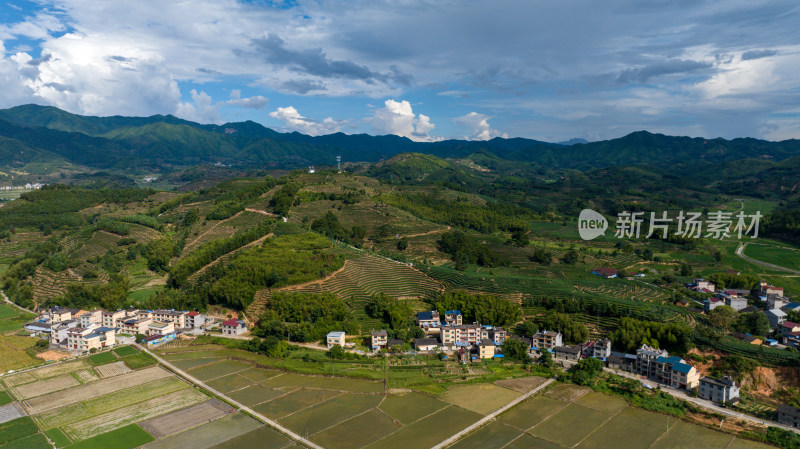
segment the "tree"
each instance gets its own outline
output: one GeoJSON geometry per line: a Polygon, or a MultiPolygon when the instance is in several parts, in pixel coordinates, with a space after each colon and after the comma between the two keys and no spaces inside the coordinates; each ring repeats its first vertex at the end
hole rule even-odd
{"type": "Polygon", "coordinates": [[[569,264],[571,265],[577,263],[579,259],[579,255],[577,251],[573,248],[573,249],[568,250],[565,254],[562,259],[563,264],[569,264]]]}
{"type": "Polygon", "coordinates": [[[530,357],[528,353],[528,348],[527,344],[520,340],[509,338],[503,342],[503,353],[507,359],[514,360],[523,363],[530,363],[530,357]]]}
{"type": "Polygon", "coordinates": [[[397,241],[397,249],[400,251],[405,251],[408,247],[408,242],[407,238],[404,237],[397,241]]]}
{"type": "Polygon", "coordinates": [[[709,323],[715,328],[727,331],[737,319],[737,312],[732,307],[725,305],[718,306],[709,312],[708,317],[709,323]]]}
{"type": "Polygon", "coordinates": [[[737,331],[754,335],[764,336],[770,333],[770,326],[769,321],[765,314],[761,312],[752,312],[748,313],[743,313],[739,315],[733,327],[737,331]]]}
{"type": "Polygon", "coordinates": [[[347,358],[347,354],[343,347],[338,345],[334,345],[326,352],[327,356],[335,360],[339,360],[347,358]]]}
{"type": "Polygon", "coordinates": [[[692,276],[692,272],[691,268],[688,264],[684,263],[682,263],[680,267],[680,275],[683,276],[692,276]]]}
{"type": "Polygon", "coordinates": [[[552,354],[547,350],[542,350],[538,362],[540,365],[546,368],[551,368],[554,366],[554,362],[552,356],[552,354]]]}
{"type": "Polygon", "coordinates": [[[520,229],[515,229],[512,233],[511,239],[516,246],[522,247],[527,246],[530,242],[529,238],[527,234],[524,230],[520,229]]]}
{"type": "Polygon", "coordinates": [[[531,261],[538,263],[542,265],[547,266],[551,265],[553,258],[550,252],[543,248],[540,247],[535,250],[533,255],[529,257],[531,261]]]}

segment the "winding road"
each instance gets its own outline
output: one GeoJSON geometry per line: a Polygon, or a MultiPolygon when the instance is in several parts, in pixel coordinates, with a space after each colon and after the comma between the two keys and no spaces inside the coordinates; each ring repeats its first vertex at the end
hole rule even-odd
{"type": "Polygon", "coordinates": [[[740,243],[736,250],[736,254],[740,257],[749,262],[769,268],[780,271],[788,272],[796,275],[800,275],[800,271],[793,270],[785,267],[761,261],[745,255],[743,252],[745,248],[749,243],[745,242],[746,243],[740,243]]]}

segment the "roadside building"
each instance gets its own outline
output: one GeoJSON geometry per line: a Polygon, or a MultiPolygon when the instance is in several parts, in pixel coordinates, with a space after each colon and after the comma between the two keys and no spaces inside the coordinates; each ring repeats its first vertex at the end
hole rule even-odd
{"type": "Polygon", "coordinates": [[[175,324],[172,322],[168,322],[152,321],[147,327],[147,331],[146,335],[150,336],[171,334],[175,332],[175,324]]]}
{"type": "Polygon", "coordinates": [[[144,342],[146,346],[150,347],[165,343],[174,340],[176,337],[176,333],[172,332],[173,333],[154,335],[145,338],[144,342]]]}
{"type": "Polygon", "coordinates": [[[167,323],[173,323],[175,328],[186,328],[186,316],[188,312],[171,310],[154,310],[152,313],[152,318],[156,321],[167,323]]]}
{"type": "Polygon", "coordinates": [[[116,329],[97,326],[93,326],[88,328],[78,327],[70,329],[67,333],[67,348],[73,351],[82,352],[87,352],[93,349],[98,349],[109,346],[114,346],[116,329]]]}
{"type": "Polygon", "coordinates": [[[783,336],[787,334],[796,332],[800,332],[800,324],[794,322],[788,321],[784,321],[778,328],[778,336],[783,336]]]}
{"type": "Polygon", "coordinates": [[[766,282],[760,282],[759,287],[759,295],[767,296],[772,295],[783,297],[784,295],[784,288],[771,285],[766,282]]]}
{"type": "Polygon", "coordinates": [[[120,333],[133,335],[140,334],[147,335],[148,331],[148,326],[152,323],[152,319],[148,318],[135,318],[129,318],[123,321],[119,321],[117,322],[120,333]]]}
{"type": "Polygon", "coordinates": [[[416,317],[417,325],[425,329],[433,327],[439,327],[441,324],[439,315],[438,311],[432,311],[419,312],[416,317]]]}
{"type": "Polygon", "coordinates": [[[718,379],[706,376],[700,379],[698,392],[698,396],[703,399],[722,404],[733,403],[739,401],[739,389],[736,385],[735,381],[728,377],[718,379]]]}
{"type": "Polygon", "coordinates": [[[223,335],[229,335],[236,336],[241,335],[248,331],[245,322],[241,320],[235,319],[230,319],[221,323],[221,330],[223,335]]]}
{"type": "Polygon", "coordinates": [[[205,316],[196,311],[187,312],[185,320],[186,322],[185,324],[187,328],[195,329],[200,328],[204,326],[206,321],[205,316]]]}
{"type": "Polygon", "coordinates": [[[668,351],[654,348],[647,345],[642,345],[642,347],[636,350],[637,360],[636,369],[637,373],[651,379],[656,377],[657,369],[657,359],[660,357],[668,357],[668,351]]]}
{"type": "Polygon", "coordinates": [[[552,350],[556,347],[563,346],[563,340],[562,336],[560,332],[548,331],[545,330],[534,335],[533,339],[533,343],[536,348],[540,351],[545,350],[552,350]]]}
{"type": "Polygon", "coordinates": [[[591,356],[598,359],[605,359],[611,355],[611,342],[608,338],[604,338],[606,339],[598,340],[595,342],[591,356]]]}
{"type": "Polygon", "coordinates": [[[694,285],[694,289],[698,291],[706,291],[711,293],[715,292],[716,287],[714,283],[701,278],[695,278],[693,283],[694,285]]]}
{"type": "Polygon", "coordinates": [[[327,334],[326,339],[327,348],[331,348],[335,346],[345,347],[346,333],[342,331],[332,331],[327,334]]]}
{"type": "Polygon", "coordinates": [[[774,308],[776,309],[771,309],[766,312],[771,328],[776,328],[785,322],[787,318],[787,314],[780,309],[774,308]]]}
{"type": "Polygon", "coordinates": [[[555,357],[557,359],[561,359],[571,361],[576,361],[580,360],[581,351],[581,347],[576,345],[577,346],[559,346],[554,349],[555,357]]]}
{"type": "Polygon", "coordinates": [[[373,351],[377,351],[381,349],[386,348],[388,343],[388,332],[384,329],[377,331],[372,331],[371,336],[371,347],[373,351]]]}
{"type": "Polygon", "coordinates": [[[119,310],[111,312],[102,312],[102,325],[105,327],[119,327],[118,321],[121,321],[122,319],[127,317],[126,311],[122,310],[119,310]]]}
{"type": "Polygon", "coordinates": [[[86,312],[80,315],[79,320],[81,327],[88,327],[93,324],[102,325],[103,321],[103,309],[94,309],[94,310],[86,312]]]}
{"type": "Polygon", "coordinates": [[[438,340],[431,338],[418,338],[414,340],[414,346],[417,351],[432,351],[437,349],[439,345],[438,340]]]}

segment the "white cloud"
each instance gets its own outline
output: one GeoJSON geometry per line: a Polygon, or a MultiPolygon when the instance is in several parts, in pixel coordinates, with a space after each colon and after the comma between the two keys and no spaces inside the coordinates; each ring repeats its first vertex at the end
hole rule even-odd
{"type": "Polygon", "coordinates": [[[232,105],[244,107],[246,108],[261,109],[267,105],[270,99],[260,95],[247,98],[241,98],[241,90],[232,90],[230,95],[230,99],[224,102],[225,105],[232,105]]]}
{"type": "Polygon", "coordinates": [[[239,106],[248,108],[261,109],[270,101],[265,97],[261,96],[256,96],[242,99],[240,90],[235,90],[231,91],[229,100],[214,103],[212,97],[205,92],[193,89],[190,93],[193,102],[183,102],[178,105],[175,114],[179,117],[189,120],[201,123],[214,123],[219,124],[223,122],[219,115],[219,109],[224,106],[239,106]]]}
{"type": "Polygon", "coordinates": [[[331,134],[339,131],[348,122],[335,120],[329,117],[320,122],[316,120],[303,116],[292,106],[286,107],[279,107],[268,115],[285,123],[286,129],[313,136],[331,134]]]}
{"type": "Polygon", "coordinates": [[[492,128],[488,122],[489,116],[475,112],[471,112],[468,114],[454,119],[454,122],[459,125],[469,128],[472,134],[467,138],[470,140],[485,141],[497,137],[507,138],[509,136],[505,133],[502,133],[492,128]]]}
{"type": "Polygon", "coordinates": [[[415,115],[409,102],[405,100],[399,102],[390,99],[385,101],[385,107],[376,109],[373,116],[367,120],[371,125],[373,130],[378,134],[392,134],[408,138],[415,141],[426,142],[444,140],[440,137],[434,137],[429,134],[435,127],[428,116],[421,114],[415,115]]]}

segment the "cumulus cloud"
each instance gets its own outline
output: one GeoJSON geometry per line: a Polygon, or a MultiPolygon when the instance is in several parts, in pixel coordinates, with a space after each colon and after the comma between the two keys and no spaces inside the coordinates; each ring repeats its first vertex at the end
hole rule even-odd
{"type": "Polygon", "coordinates": [[[269,101],[266,97],[260,96],[256,96],[242,99],[240,90],[232,90],[230,94],[230,99],[214,103],[212,97],[205,92],[193,89],[190,93],[193,102],[183,102],[179,104],[176,110],[176,115],[187,120],[203,123],[214,123],[218,124],[223,122],[219,115],[219,108],[226,106],[237,106],[256,109],[262,109],[269,101]]]}
{"type": "Polygon", "coordinates": [[[421,114],[415,115],[409,102],[405,100],[399,102],[390,99],[385,101],[385,106],[375,110],[373,116],[368,120],[371,125],[373,130],[378,134],[392,134],[408,138],[415,141],[428,142],[442,140],[442,137],[434,137],[429,134],[435,127],[428,116],[421,114]]]}
{"type": "Polygon", "coordinates": [[[339,131],[348,122],[335,120],[329,117],[322,121],[318,121],[301,115],[292,105],[287,107],[279,107],[268,115],[285,123],[286,129],[313,136],[331,134],[339,131]]]}
{"type": "Polygon", "coordinates": [[[508,138],[507,133],[502,133],[494,129],[492,129],[488,121],[491,117],[475,112],[471,112],[468,114],[454,119],[454,122],[459,125],[466,127],[471,130],[471,134],[467,140],[484,141],[497,137],[508,138]]]}

